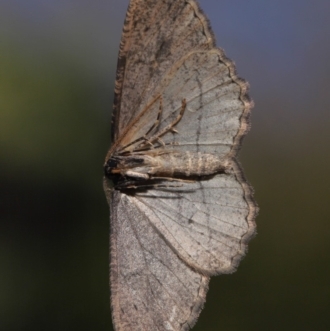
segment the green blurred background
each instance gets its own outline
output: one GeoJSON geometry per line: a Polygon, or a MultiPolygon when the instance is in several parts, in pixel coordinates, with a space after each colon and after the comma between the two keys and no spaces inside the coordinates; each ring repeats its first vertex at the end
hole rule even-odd
{"type": "MultiPolygon", "coordinates": [[[[108,281],[108,209],[102,188],[102,166],[105,154],[110,144],[110,117],[116,61],[122,26],[128,0],[0,0],[0,313],[0,331],[111,330],[108,281]]],[[[255,188],[260,213],[257,219],[258,235],[250,244],[250,251],[235,274],[212,278],[206,304],[194,331],[285,330],[330,330],[330,178],[329,174],[330,110],[330,0],[281,0],[275,1],[253,0],[200,0],[201,5],[211,21],[218,43],[237,64],[239,74],[251,83],[250,93],[256,104],[252,118],[253,125],[240,154],[248,179],[255,188]]]]}

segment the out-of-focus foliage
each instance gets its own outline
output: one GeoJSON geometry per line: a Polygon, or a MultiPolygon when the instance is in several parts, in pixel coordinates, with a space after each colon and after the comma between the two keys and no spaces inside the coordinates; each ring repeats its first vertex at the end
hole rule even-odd
{"type": "MultiPolygon", "coordinates": [[[[0,5],[0,171],[0,330],[10,331],[33,330],[111,330],[108,282],[108,208],[102,190],[102,166],[105,154],[110,144],[110,116],[117,52],[127,1],[97,1],[14,0],[0,5]]],[[[259,235],[250,243],[250,251],[235,274],[217,277],[212,280],[205,308],[194,330],[234,331],[245,330],[329,330],[330,280],[330,203],[329,149],[330,135],[330,99],[328,95],[330,85],[329,0],[311,2],[306,0],[285,1],[199,0],[210,19],[219,43],[237,63],[239,73],[251,83],[251,94],[256,103],[252,118],[252,129],[245,141],[240,156],[248,178],[255,188],[261,213],[257,219],[259,235]]]]}
{"type": "MultiPolygon", "coordinates": [[[[90,166],[102,148],[98,143],[100,132],[99,122],[100,112],[91,112],[93,107],[98,106],[94,89],[92,84],[85,80],[84,73],[76,70],[62,59],[49,59],[43,63],[34,63],[33,59],[11,50],[7,53],[8,49],[1,49],[0,54],[0,60],[3,67],[0,79],[1,102],[0,125],[1,150],[4,157],[2,166],[14,173],[25,177],[36,176],[44,176],[46,180],[68,180],[68,178],[88,178],[91,173],[85,175],[81,168],[89,169],[91,168],[79,166],[82,161],[90,166]]],[[[105,125],[100,128],[105,132],[105,125]]]]}
{"type": "Polygon", "coordinates": [[[101,186],[103,157],[109,145],[109,132],[110,114],[105,115],[105,107],[110,111],[111,99],[102,103],[95,82],[89,82],[82,70],[78,71],[74,64],[60,57],[46,59],[44,63],[37,63],[20,51],[8,47],[0,52],[2,70],[0,77],[0,122],[1,172],[0,176],[1,208],[0,259],[1,263],[0,284],[0,330],[53,330],[74,329],[81,323],[87,329],[97,328],[102,329],[104,324],[110,325],[107,282],[108,264],[107,250],[108,240],[108,212],[101,186]],[[104,313],[104,317],[98,328],[94,316],[104,313]],[[103,249],[99,248],[102,241],[103,249]]]}

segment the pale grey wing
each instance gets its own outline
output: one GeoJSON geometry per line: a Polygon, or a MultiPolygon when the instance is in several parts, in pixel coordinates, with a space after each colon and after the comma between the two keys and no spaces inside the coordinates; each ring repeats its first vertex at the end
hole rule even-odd
{"type": "Polygon", "coordinates": [[[211,275],[234,272],[241,258],[245,255],[248,242],[255,233],[255,225],[254,220],[257,210],[252,197],[251,189],[242,177],[240,167],[233,162],[231,174],[219,174],[209,178],[191,183],[183,183],[179,188],[153,189],[135,194],[136,205],[143,211],[153,225],[163,236],[170,247],[189,265],[202,273],[211,275]]]}
{"type": "Polygon", "coordinates": [[[163,237],[149,220],[144,205],[137,205],[135,198],[116,191],[112,191],[106,178],[104,184],[106,194],[110,205],[111,222],[111,301],[113,318],[116,331],[161,331],[170,330],[174,331],[189,330],[194,324],[203,306],[208,286],[209,278],[196,272],[184,263],[167,244],[163,237]]]}
{"type": "MultiPolygon", "coordinates": [[[[167,127],[176,119],[182,106],[182,100],[185,99],[187,103],[186,108],[181,119],[175,127],[178,132],[170,131],[161,136],[162,142],[168,145],[167,147],[184,152],[188,151],[192,152],[215,153],[219,156],[224,156],[231,152],[231,156],[235,155],[242,137],[247,131],[249,127],[248,119],[251,107],[251,103],[247,95],[247,83],[237,77],[232,63],[225,58],[221,50],[214,49],[206,51],[195,51],[188,54],[171,68],[160,83],[158,92],[162,97],[162,110],[158,132],[162,132],[167,127]]],[[[144,135],[147,129],[153,122],[147,114],[138,120],[131,134],[123,139],[122,146],[144,135]]],[[[147,113],[157,115],[160,102],[154,102],[147,113]]]]}
{"type": "Polygon", "coordinates": [[[123,131],[143,110],[152,99],[159,87],[159,83],[169,69],[190,51],[201,49],[210,49],[214,47],[214,39],[207,20],[200,10],[195,0],[164,0],[160,1],[150,0],[131,0],[124,25],[118,61],[115,93],[113,131],[115,140],[123,131]]]}

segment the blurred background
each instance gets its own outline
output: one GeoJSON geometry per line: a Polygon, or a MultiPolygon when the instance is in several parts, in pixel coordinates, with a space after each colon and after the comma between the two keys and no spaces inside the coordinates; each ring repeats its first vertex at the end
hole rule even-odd
{"type": "MultiPolygon", "coordinates": [[[[102,167],[105,155],[110,145],[110,121],[118,46],[128,0],[0,0],[0,300],[0,331],[112,330],[109,303],[108,274],[108,251],[109,213],[102,187],[102,167]]],[[[253,0],[200,0],[200,4],[211,21],[218,43],[236,63],[239,75],[251,83],[250,93],[256,105],[253,111],[251,131],[245,140],[240,156],[248,179],[253,184],[260,211],[257,221],[259,235],[251,241],[249,252],[236,273],[212,279],[205,307],[195,327],[194,331],[287,330],[330,330],[330,178],[329,174],[330,110],[330,2],[326,0],[281,0],[275,1],[253,0]]]]}

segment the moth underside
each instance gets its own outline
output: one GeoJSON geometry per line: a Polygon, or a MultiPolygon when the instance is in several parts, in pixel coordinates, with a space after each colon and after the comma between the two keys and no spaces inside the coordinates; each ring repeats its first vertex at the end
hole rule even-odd
{"type": "Polygon", "coordinates": [[[236,76],[234,65],[215,44],[214,38],[207,20],[195,0],[131,0],[127,13],[119,52],[112,129],[112,146],[106,156],[104,167],[104,189],[110,208],[110,270],[111,304],[115,331],[178,331],[189,330],[195,323],[205,301],[210,276],[233,272],[246,252],[248,243],[255,233],[255,218],[257,211],[252,189],[245,179],[241,168],[236,158],[242,139],[249,129],[249,116],[252,104],[247,94],[248,84],[236,76]]]}
{"type": "Polygon", "coordinates": [[[145,134],[127,145],[115,150],[106,163],[104,168],[105,176],[112,180],[116,190],[135,189],[174,187],[179,187],[179,184],[175,185],[162,184],[162,182],[187,182],[197,180],[201,180],[203,176],[226,172],[230,172],[230,156],[224,157],[218,157],[217,155],[198,152],[182,151],[176,151],[170,148],[173,144],[165,144],[160,138],[169,132],[177,134],[176,125],[184,115],[186,103],[183,98],[180,112],[176,119],[159,133],[159,124],[161,120],[162,107],[161,106],[155,123],[149,128],[145,134]]]}

